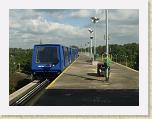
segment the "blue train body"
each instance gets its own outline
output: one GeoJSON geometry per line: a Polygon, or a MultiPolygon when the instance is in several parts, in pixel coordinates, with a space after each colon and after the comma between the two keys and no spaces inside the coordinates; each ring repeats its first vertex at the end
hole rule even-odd
{"type": "Polygon", "coordinates": [[[35,45],[33,50],[32,61],[32,70],[34,77],[38,77],[42,78],[43,77],[47,77],[51,76],[55,74],[55,75],[60,73],[78,57],[78,49],[74,48],[71,48],[63,46],[59,44],[43,44],[39,45],[35,45]]]}

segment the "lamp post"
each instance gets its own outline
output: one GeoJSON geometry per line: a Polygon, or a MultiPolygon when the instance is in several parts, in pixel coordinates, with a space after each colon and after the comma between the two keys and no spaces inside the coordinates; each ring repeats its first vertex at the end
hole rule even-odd
{"type": "Polygon", "coordinates": [[[91,17],[91,19],[94,24],[94,37],[95,41],[94,48],[94,54],[96,57],[96,25],[95,25],[99,20],[99,18],[95,17],[91,17]]]}
{"type": "Polygon", "coordinates": [[[20,72],[21,71],[20,67],[20,63],[18,63],[18,71],[20,72]]]}
{"type": "Polygon", "coordinates": [[[92,35],[93,31],[90,27],[88,30],[90,34],[90,55],[92,59],[93,57],[93,62],[94,60],[94,54],[92,57],[92,42],[93,36],[92,35]]]}
{"type": "Polygon", "coordinates": [[[88,53],[88,57],[90,53],[89,48],[90,50],[90,42],[88,40],[88,47],[87,49],[88,53]]]}
{"type": "Polygon", "coordinates": [[[82,53],[82,43],[81,45],[81,55],[82,53]]]}
{"type": "Polygon", "coordinates": [[[126,60],[126,67],[127,65],[127,60],[128,56],[125,56],[126,60]]]}
{"type": "MultiPolygon", "coordinates": [[[[105,10],[106,16],[106,62],[108,65],[108,58],[109,52],[108,39],[108,9],[105,10]]],[[[109,75],[108,68],[107,66],[106,73],[106,80],[108,81],[109,80],[109,76],[107,75],[109,75]]]]}
{"type": "Polygon", "coordinates": [[[117,53],[116,55],[116,63],[117,61],[117,53]]]}
{"type": "Polygon", "coordinates": [[[86,43],[84,49],[85,47],[85,56],[86,54],[86,43]]]}

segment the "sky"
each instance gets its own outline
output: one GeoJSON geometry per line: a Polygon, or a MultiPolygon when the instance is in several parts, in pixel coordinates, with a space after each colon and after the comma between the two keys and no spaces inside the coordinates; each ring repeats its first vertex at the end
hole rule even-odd
{"type": "MultiPolygon", "coordinates": [[[[106,30],[105,15],[105,10],[101,9],[46,9],[10,9],[9,12],[9,48],[33,48],[34,44],[38,44],[41,42],[44,44],[61,44],[66,46],[70,46],[75,45],[79,47],[83,47],[91,40],[89,39],[90,35],[88,29],[88,28],[92,28],[94,30],[97,46],[101,45],[102,46],[106,44],[106,42],[104,39],[104,35],[106,30]],[[96,24],[92,23],[91,18],[97,16],[100,20],[96,24]]],[[[108,10],[109,36],[109,44],[118,44],[135,43],[139,43],[139,11],[130,9],[112,9],[108,10]]],[[[94,45],[94,39],[93,42],[94,45]]]]}

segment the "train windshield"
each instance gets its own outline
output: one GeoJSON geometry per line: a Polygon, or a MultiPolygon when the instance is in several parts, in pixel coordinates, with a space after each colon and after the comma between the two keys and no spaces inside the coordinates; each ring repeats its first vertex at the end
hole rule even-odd
{"type": "Polygon", "coordinates": [[[57,48],[55,47],[37,47],[36,52],[37,50],[36,63],[41,64],[57,64],[58,62],[57,52],[57,48]]]}

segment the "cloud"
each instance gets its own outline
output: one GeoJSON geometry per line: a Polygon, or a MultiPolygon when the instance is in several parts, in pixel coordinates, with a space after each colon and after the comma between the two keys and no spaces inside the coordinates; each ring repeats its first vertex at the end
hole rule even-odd
{"type": "Polygon", "coordinates": [[[48,20],[41,16],[40,16],[33,19],[15,20],[10,20],[9,29],[10,27],[10,46],[12,46],[18,42],[19,42],[19,47],[22,47],[20,45],[26,44],[27,43],[31,43],[31,40],[33,44],[39,42],[41,39],[45,44],[46,42],[49,43],[51,40],[51,43],[58,43],[70,45],[68,42],[71,40],[78,38],[80,38],[82,39],[87,37],[87,35],[84,35],[87,33],[87,29],[85,28],[81,28],[78,26],[74,26],[66,24],[62,24],[62,23],[48,21],[48,20]],[[20,43],[22,40],[23,42],[23,44],[20,43]],[[48,40],[49,42],[47,42],[48,40]]]}
{"type": "Polygon", "coordinates": [[[70,13],[70,16],[75,18],[79,18],[90,17],[93,13],[93,11],[91,10],[86,10],[88,9],[84,10],[86,9],[82,9],[80,10],[76,10],[70,13]]]}
{"type": "MultiPolygon", "coordinates": [[[[90,16],[95,16],[102,17],[101,21],[100,22],[96,24],[96,34],[97,44],[100,45],[104,45],[105,43],[103,36],[104,38],[105,31],[104,10],[98,10],[96,13],[96,10],[80,9],[82,10],[65,10],[67,9],[61,10],[52,10],[47,9],[37,10],[29,10],[19,9],[15,10],[11,9],[9,13],[9,20],[10,18],[9,25],[9,26],[10,47],[12,47],[32,48],[33,45],[39,43],[41,39],[42,43],[58,43],[69,46],[72,45],[76,45],[81,46],[81,44],[84,44],[89,41],[89,36],[88,27],[94,27],[90,20],[90,16]]],[[[139,36],[139,15],[138,10],[109,10],[109,33],[111,37],[110,43],[116,43],[120,44],[130,42],[138,42],[139,36]]]]}
{"type": "Polygon", "coordinates": [[[41,9],[37,10],[34,10],[34,11],[42,16],[48,16],[46,17],[50,18],[48,17],[53,18],[56,20],[54,21],[59,21],[63,20],[66,16],[67,12],[67,10],[61,9],[50,9],[52,10],[48,9],[41,9]]]}

